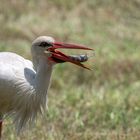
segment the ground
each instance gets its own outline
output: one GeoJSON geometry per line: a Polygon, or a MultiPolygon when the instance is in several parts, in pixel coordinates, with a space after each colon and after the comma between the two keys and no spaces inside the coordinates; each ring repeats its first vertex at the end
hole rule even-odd
{"type": "Polygon", "coordinates": [[[26,0],[22,1],[14,0],[7,1],[1,0],[0,11],[0,51],[10,51],[15,52],[31,60],[30,49],[31,43],[33,39],[40,35],[49,35],[60,41],[78,43],[94,48],[95,54],[91,63],[93,69],[92,71],[84,70],[73,65],[69,64],[63,64],[56,66],[53,73],[52,82],[48,96],[48,112],[45,113],[44,117],[39,117],[32,129],[27,129],[17,138],[11,118],[9,118],[4,122],[3,139],[8,140],[12,140],[16,139],[21,140],[25,139],[28,140],[79,140],[140,140],[140,84],[140,63],[139,59],[140,51],[139,47],[140,39],[140,13],[139,9],[140,5],[140,0],[108,0],[104,1],[100,0],[73,0],[69,1],[65,0],[43,0],[39,1],[35,0],[26,0]]]}

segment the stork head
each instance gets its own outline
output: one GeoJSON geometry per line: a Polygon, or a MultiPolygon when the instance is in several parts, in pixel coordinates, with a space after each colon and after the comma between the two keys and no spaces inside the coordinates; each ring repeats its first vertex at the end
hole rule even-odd
{"type": "Polygon", "coordinates": [[[56,42],[52,37],[46,36],[41,36],[39,37],[33,41],[32,46],[32,54],[36,56],[37,57],[45,56],[46,57],[48,62],[50,62],[54,64],[59,63],[68,62],[81,66],[81,67],[89,69],[90,68],[88,68],[82,64],[83,60],[75,59],[73,59],[73,56],[69,55],[67,55],[63,53],[59,50],[57,49],[76,49],[89,50],[93,50],[93,49],[83,46],[79,45],[64,43],[60,42],[56,42]]]}

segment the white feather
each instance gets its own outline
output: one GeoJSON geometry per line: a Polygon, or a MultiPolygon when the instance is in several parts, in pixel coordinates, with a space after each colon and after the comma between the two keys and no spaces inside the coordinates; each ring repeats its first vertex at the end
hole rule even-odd
{"type": "Polygon", "coordinates": [[[47,94],[48,86],[49,88],[50,79],[52,71],[52,65],[48,63],[46,57],[43,56],[44,50],[38,51],[34,45],[32,47],[32,54],[33,58],[34,66],[33,66],[32,62],[14,53],[6,52],[1,52],[0,55],[0,114],[4,115],[8,114],[14,116],[14,122],[18,131],[19,132],[24,125],[28,122],[32,122],[40,112],[46,108],[47,94]],[[35,66],[36,72],[34,69],[35,66]]]}

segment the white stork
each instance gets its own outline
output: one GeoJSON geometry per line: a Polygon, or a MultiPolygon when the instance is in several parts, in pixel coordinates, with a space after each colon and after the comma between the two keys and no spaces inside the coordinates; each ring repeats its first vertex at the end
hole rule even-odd
{"type": "Polygon", "coordinates": [[[59,63],[66,62],[70,62],[80,66],[89,69],[80,62],[84,62],[83,61],[81,56],[81,59],[76,59],[76,56],[69,56],[57,50],[60,48],[75,49],[93,50],[92,49],[82,46],[78,45],[55,42],[53,38],[45,36],[41,36],[39,37],[33,41],[31,49],[32,59],[33,63],[30,61],[14,53],[8,52],[0,52],[0,138],[1,136],[2,126],[2,122],[4,118],[4,116],[10,115],[14,117],[14,122],[18,131],[28,122],[32,122],[35,118],[46,106],[47,93],[54,64],[59,63]]]}

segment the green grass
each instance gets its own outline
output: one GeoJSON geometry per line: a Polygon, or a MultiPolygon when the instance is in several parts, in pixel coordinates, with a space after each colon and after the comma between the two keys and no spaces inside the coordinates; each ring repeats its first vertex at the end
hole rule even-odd
{"type": "Polygon", "coordinates": [[[140,51],[139,47],[140,37],[140,14],[139,10],[140,2],[137,0],[120,1],[110,0],[105,1],[99,0],[89,0],[85,1],[73,0],[69,1],[65,0],[49,0],[46,2],[45,0],[39,1],[35,0],[15,1],[7,1],[1,0],[2,4],[0,6],[0,51],[10,51],[15,52],[25,57],[30,59],[30,48],[32,40],[41,35],[49,35],[61,41],[79,43],[95,48],[94,67],[93,71],[87,71],[70,64],[64,64],[56,66],[53,73],[52,84],[48,96],[48,105],[49,109],[43,117],[39,117],[32,129],[27,129],[18,138],[16,135],[10,118],[5,121],[3,133],[3,139],[8,140],[24,140],[22,139],[31,140],[68,140],[66,139],[75,140],[139,140],[140,136],[140,82],[140,63],[139,59],[140,51]]]}

